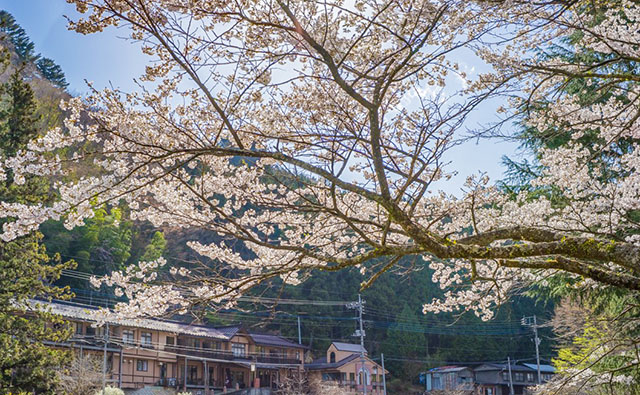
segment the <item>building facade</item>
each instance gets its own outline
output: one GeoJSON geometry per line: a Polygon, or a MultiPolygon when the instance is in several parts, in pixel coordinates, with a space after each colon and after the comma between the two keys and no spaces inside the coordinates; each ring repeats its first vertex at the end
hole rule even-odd
{"type": "Polygon", "coordinates": [[[148,386],[165,386],[204,395],[227,389],[258,388],[276,388],[281,377],[303,370],[306,347],[276,335],[250,333],[239,326],[213,327],[156,319],[136,319],[106,320],[102,326],[96,327],[98,310],[68,303],[50,303],[36,302],[39,306],[70,321],[74,331],[72,338],[63,343],[51,343],[56,347],[70,347],[82,354],[92,354],[104,360],[107,383],[123,389],[136,389],[148,386]]]}
{"type": "Polygon", "coordinates": [[[368,357],[366,352],[361,345],[348,343],[334,342],[328,348],[325,356],[315,360],[305,366],[311,379],[319,379],[325,382],[330,382],[339,387],[348,393],[362,393],[366,384],[368,394],[384,394],[383,375],[388,372],[383,372],[382,367],[368,357]],[[361,350],[364,354],[364,364],[361,355],[361,350]]]}
{"type": "MultiPolygon", "coordinates": [[[[424,384],[428,393],[446,393],[450,391],[466,392],[470,394],[485,395],[510,395],[512,386],[514,395],[522,395],[527,393],[527,389],[537,385],[537,364],[506,364],[486,363],[474,368],[463,366],[444,366],[431,369],[424,376],[424,384]]],[[[540,365],[541,379],[543,383],[551,379],[555,371],[551,365],[540,365]]]]}

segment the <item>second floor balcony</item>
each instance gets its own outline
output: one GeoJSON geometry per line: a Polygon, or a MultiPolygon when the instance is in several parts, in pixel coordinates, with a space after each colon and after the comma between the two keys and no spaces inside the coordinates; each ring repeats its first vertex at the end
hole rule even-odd
{"type": "Polygon", "coordinates": [[[189,356],[213,360],[248,362],[253,362],[269,364],[286,365],[297,365],[303,363],[300,359],[288,357],[289,356],[268,354],[261,355],[241,353],[225,350],[189,347],[185,345],[177,344],[179,345],[165,345],[163,350],[182,356],[189,356]]]}

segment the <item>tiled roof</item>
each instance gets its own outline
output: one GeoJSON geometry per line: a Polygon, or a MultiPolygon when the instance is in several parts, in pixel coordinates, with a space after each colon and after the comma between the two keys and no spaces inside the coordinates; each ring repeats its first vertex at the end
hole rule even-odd
{"type": "MultiPolygon", "coordinates": [[[[165,320],[141,318],[139,319],[111,319],[106,317],[104,321],[112,325],[141,328],[195,336],[212,338],[226,340],[226,336],[215,328],[172,321],[165,320]]],[[[54,314],[67,318],[94,322],[98,321],[99,310],[95,308],[64,303],[50,302],[31,300],[29,303],[30,307],[49,311],[54,314]]]]}
{"type": "Polygon", "coordinates": [[[238,325],[234,325],[230,326],[216,327],[215,329],[221,333],[228,339],[229,339],[236,335],[237,332],[242,328],[238,325]]]}
{"type": "Polygon", "coordinates": [[[263,334],[259,334],[249,333],[254,342],[259,345],[272,346],[281,347],[302,348],[306,348],[308,347],[293,342],[289,340],[276,335],[263,334]]]}
{"type": "Polygon", "coordinates": [[[331,343],[335,346],[338,351],[344,351],[349,352],[360,353],[363,349],[366,354],[367,351],[359,344],[348,343],[336,342],[331,343]]]}

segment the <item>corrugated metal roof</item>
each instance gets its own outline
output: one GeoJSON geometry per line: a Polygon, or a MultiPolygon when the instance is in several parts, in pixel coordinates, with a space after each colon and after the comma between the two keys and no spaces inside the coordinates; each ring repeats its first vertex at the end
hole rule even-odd
{"type": "Polygon", "coordinates": [[[337,350],[342,351],[358,353],[360,353],[362,349],[366,353],[367,351],[359,344],[346,343],[338,342],[334,342],[332,343],[336,348],[337,350]]]}
{"type": "MultiPolygon", "coordinates": [[[[541,373],[555,373],[555,368],[550,365],[542,364],[541,363],[540,368],[541,373]]],[[[528,367],[529,368],[537,371],[537,365],[535,364],[523,363],[523,365],[528,367]]]]}
{"type": "Polygon", "coordinates": [[[471,368],[462,366],[444,366],[442,367],[437,367],[429,370],[429,372],[441,373],[452,372],[458,372],[464,370],[471,370],[471,368]]]}
{"type": "MultiPolygon", "coordinates": [[[[509,368],[507,364],[488,363],[480,366],[474,369],[474,371],[490,371],[494,370],[503,371],[507,371],[509,368]]],[[[511,368],[512,372],[516,371],[521,372],[530,372],[531,370],[529,367],[515,364],[511,364],[511,368]]]]}
{"type": "Polygon", "coordinates": [[[66,318],[75,319],[86,321],[97,322],[99,318],[104,318],[104,322],[115,325],[148,329],[195,336],[227,340],[226,335],[214,328],[164,320],[143,318],[137,319],[112,319],[108,317],[99,317],[100,310],[94,308],[69,304],[31,300],[29,304],[32,308],[46,310],[66,318]]]}

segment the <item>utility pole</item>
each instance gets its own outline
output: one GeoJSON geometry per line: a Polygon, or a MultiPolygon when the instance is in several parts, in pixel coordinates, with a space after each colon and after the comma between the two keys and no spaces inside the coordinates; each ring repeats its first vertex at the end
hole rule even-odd
{"type": "Polygon", "coordinates": [[[538,330],[537,318],[535,314],[534,316],[530,317],[523,317],[521,321],[523,325],[532,327],[534,334],[534,340],[536,352],[537,374],[537,381],[540,386],[541,382],[540,360],[539,353],[539,346],[541,342],[538,336],[538,330]]]}
{"type": "Polygon", "coordinates": [[[537,322],[537,318],[535,314],[533,317],[533,327],[535,339],[534,341],[535,343],[536,353],[537,371],[537,375],[538,385],[542,384],[541,383],[540,361],[539,350],[540,338],[539,340],[538,334],[537,327],[538,329],[537,322]]]}
{"type": "Polygon", "coordinates": [[[360,337],[360,341],[361,347],[360,354],[362,366],[363,394],[366,395],[367,391],[366,370],[364,348],[364,334],[362,317],[363,311],[363,303],[361,299],[361,295],[359,293],[358,297],[359,317],[360,337]]]}
{"type": "Polygon", "coordinates": [[[361,296],[359,293],[358,298],[358,302],[350,303],[346,306],[349,308],[358,308],[359,331],[357,329],[353,336],[360,336],[360,343],[361,347],[360,352],[360,358],[362,366],[362,374],[363,394],[366,395],[367,393],[366,368],[366,361],[365,356],[364,341],[365,333],[363,327],[363,322],[362,318],[363,312],[363,306],[365,302],[361,300],[361,296]]]}
{"type": "Polygon", "coordinates": [[[508,367],[509,379],[510,395],[514,395],[514,391],[512,377],[511,366],[510,357],[508,357],[508,367]]]}
{"type": "Polygon", "coordinates": [[[382,375],[383,379],[383,395],[385,395],[387,394],[386,389],[386,377],[384,361],[384,355],[385,354],[381,353],[382,375]]]}
{"type": "Polygon", "coordinates": [[[301,322],[299,314],[297,317],[298,333],[298,342],[301,346],[301,322]]]}
{"type": "Polygon", "coordinates": [[[103,393],[104,393],[106,386],[106,382],[107,360],[107,349],[109,337],[109,325],[107,322],[105,325],[105,329],[103,339],[104,339],[103,358],[103,380],[102,385],[103,393]]]}

